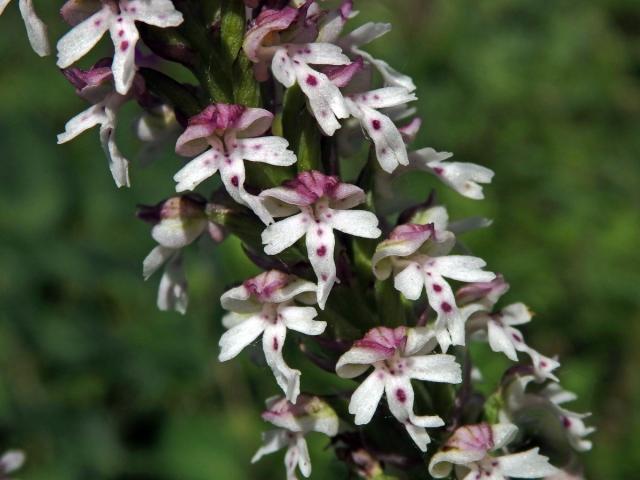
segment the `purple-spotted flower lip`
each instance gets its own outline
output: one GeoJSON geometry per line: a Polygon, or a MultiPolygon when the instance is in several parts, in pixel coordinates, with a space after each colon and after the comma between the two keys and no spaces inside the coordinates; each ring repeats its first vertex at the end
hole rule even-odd
{"type": "Polygon", "coordinates": [[[274,293],[286,285],[292,280],[291,276],[283,272],[275,270],[271,270],[243,282],[243,285],[251,295],[256,297],[261,302],[268,302],[272,297],[274,293]]]}
{"type": "Polygon", "coordinates": [[[136,215],[140,219],[148,223],[156,224],[165,219],[179,218],[188,219],[204,218],[206,205],[206,200],[198,194],[186,194],[180,196],[172,197],[164,200],[154,205],[138,205],[136,215]]]}
{"type": "Polygon", "coordinates": [[[63,19],[71,26],[75,26],[88,18],[104,5],[109,5],[116,12],[117,6],[114,0],[67,0],[61,8],[60,13],[63,19]]]}

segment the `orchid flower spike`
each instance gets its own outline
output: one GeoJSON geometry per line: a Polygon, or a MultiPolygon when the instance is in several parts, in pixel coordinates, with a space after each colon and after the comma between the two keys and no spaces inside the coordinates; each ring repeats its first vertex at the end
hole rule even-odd
{"type": "Polygon", "coordinates": [[[157,301],[158,308],[163,311],[174,310],[182,314],[186,313],[188,304],[187,283],[182,264],[182,249],[192,243],[207,230],[214,241],[223,241],[224,234],[219,226],[208,220],[205,211],[206,202],[202,199],[193,195],[182,195],[165,200],[154,206],[143,206],[139,208],[138,217],[154,225],[151,232],[152,237],[158,244],[143,261],[143,274],[145,281],[164,265],[164,272],[159,285],[157,301]]]}
{"type": "Polygon", "coordinates": [[[396,227],[391,233],[389,238],[378,245],[372,259],[373,272],[378,279],[384,280],[394,273],[394,285],[408,300],[417,300],[425,289],[430,306],[437,314],[435,327],[441,348],[445,352],[451,344],[458,345],[465,345],[465,319],[457,306],[453,292],[445,277],[464,282],[491,281],[496,275],[481,269],[487,264],[478,257],[462,255],[448,255],[455,243],[455,235],[450,231],[436,229],[436,222],[428,224],[406,224],[396,227]]]}
{"type": "Polygon", "coordinates": [[[346,96],[347,105],[351,115],[358,119],[362,127],[374,143],[376,156],[384,172],[391,173],[400,165],[405,166],[409,164],[405,142],[401,132],[392,120],[379,110],[386,108],[398,106],[416,100],[416,95],[403,87],[387,87],[363,93],[346,96]]]}
{"type": "Polygon", "coordinates": [[[378,238],[381,233],[378,227],[378,219],[374,213],[363,210],[348,210],[365,201],[365,192],[355,185],[342,183],[338,177],[325,175],[317,171],[301,172],[294,180],[286,182],[283,186],[266,190],[259,195],[266,200],[265,205],[275,217],[290,216],[267,227],[261,235],[265,253],[275,255],[289,247],[304,236],[309,260],[318,279],[317,297],[320,308],[324,309],[329,294],[336,280],[336,268],[334,258],[335,239],[333,229],[351,235],[366,238],[378,238]]]}
{"type": "Polygon", "coordinates": [[[308,303],[315,297],[316,286],[312,283],[272,269],[244,282],[241,286],[232,289],[224,293],[221,298],[221,305],[231,312],[223,318],[223,323],[229,330],[223,334],[219,341],[220,351],[219,360],[223,362],[232,359],[261,335],[265,360],[272,370],[277,382],[289,401],[295,402],[300,392],[300,371],[292,369],[285,362],[282,352],[288,328],[306,335],[318,335],[324,332],[327,322],[314,320],[317,315],[315,308],[296,306],[296,300],[308,303]]]}
{"type": "Polygon", "coordinates": [[[404,425],[407,431],[421,451],[426,451],[430,438],[424,427],[433,428],[443,426],[445,422],[438,416],[418,416],[413,412],[414,392],[411,382],[412,379],[432,382],[461,383],[461,368],[452,355],[438,354],[425,354],[424,343],[415,341],[414,331],[405,327],[392,328],[380,327],[371,330],[360,340],[356,341],[350,350],[341,356],[336,365],[336,373],[343,378],[354,378],[363,374],[372,366],[373,370],[354,392],[349,403],[349,412],[355,415],[355,425],[362,425],[370,422],[384,393],[386,393],[387,404],[393,416],[404,425]]]}
{"type": "Polygon", "coordinates": [[[409,163],[411,167],[431,173],[448,186],[460,194],[468,198],[479,200],[485,198],[481,184],[490,184],[495,173],[487,168],[473,163],[455,162],[445,161],[454,155],[448,152],[438,152],[431,148],[423,148],[409,154],[409,163]]]}
{"type": "Polygon", "coordinates": [[[306,15],[306,8],[296,9],[288,6],[281,10],[266,9],[262,11],[246,34],[243,46],[245,52],[250,60],[257,64],[256,69],[259,80],[266,80],[267,65],[270,61],[272,74],[285,88],[290,88],[297,83],[308,99],[309,108],[325,135],[332,136],[340,126],[339,119],[347,118],[349,114],[343,97],[338,87],[323,73],[314,69],[309,65],[349,65],[350,60],[337,45],[321,42],[311,42],[303,35],[303,42],[297,42],[294,36],[295,32],[287,32],[288,29],[296,27],[299,15],[306,15]],[[291,42],[287,42],[287,33],[289,35],[291,42]]]}
{"type": "Polygon", "coordinates": [[[457,301],[461,308],[462,316],[467,319],[467,329],[473,337],[482,340],[486,339],[493,351],[503,353],[514,362],[518,361],[518,351],[527,354],[531,358],[534,371],[541,382],[546,379],[559,380],[552,372],[559,367],[560,363],[541,354],[526,344],[523,333],[514,327],[531,322],[533,314],[522,302],[511,304],[498,311],[494,312],[493,307],[499,299],[509,288],[503,277],[498,275],[493,281],[470,284],[460,289],[457,293],[457,301]]]}
{"type": "Polygon", "coordinates": [[[64,75],[74,85],[79,96],[92,103],[91,107],[68,121],[65,126],[65,132],[59,134],[57,140],[58,144],[63,144],[73,139],[85,131],[97,125],[100,125],[100,138],[101,144],[109,163],[109,167],[117,187],[130,186],[129,174],[128,170],[129,162],[121,153],[116,143],[115,138],[118,111],[131,97],[133,92],[127,95],[122,95],[113,90],[112,85],[113,76],[111,68],[107,65],[107,61],[102,61],[90,69],[85,71],[75,68],[63,70],[64,75]]]}
{"type": "MultiPolygon", "coordinates": [[[[19,9],[24,22],[31,47],[39,56],[43,57],[49,55],[50,51],[49,42],[47,36],[47,27],[37,15],[33,6],[33,0],[19,0],[19,9]]],[[[1,15],[11,0],[0,0],[0,15],[1,15]]]]}
{"type": "Polygon", "coordinates": [[[262,136],[271,126],[274,115],[264,109],[224,104],[219,103],[208,107],[199,114],[191,118],[185,132],[177,139],[176,152],[182,156],[197,156],[175,174],[176,191],[180,192],[194,189],[203,181],[220,171],[222,181],[227,191],[236,202],[248,206],[267,225],[274,220],[262,204],[262,200],[246,191],[244,185],[246,175],[244,161],[260,162],[280,166],[289,166],[296,162],[296,155],[288,148],[288,142],[283,138],[275,136],[262,136]]]}
{"type": "Polygon", "coordinates": [[[429,472],[433,478],[444,478],[450,476],[455,467],[455,478],[459,480],[479,480],[483,479],[502,480],[507,480],[512,477],[521,478],[541,478],[558,473],[558,469],[549,463],[548,458],[539,454],[539,449],[535,448],[522,452],[498,456],[494,456],[489,453],[502,449],[513,440],[517,432],[517,427],[512,424],[500,424],[490,425],[486,423],[468,425],[458,428],[445,444],[432,458],[429,465],[429,472]]]}
{"type": "Polygon", "coordinates": [[[267,409],[262,415],[263,419],[279,428],[263,433],[263,445],[252,458],[251,463],[259,461],[262,457],[287,447],[285,458],[285,464],[287,475],[287,480],[296,480],[295,470],[296,466],[305,477],[309,477],[311,473],[311,462],[305,438],[306,435],[312,432],[318,432],[333,438],[338,433],[339,421],[337,414],[329,405],[318,397],[305,395],[300,395],[294,405],[285,398],[274,398],[267,400],[267,409]]]}
{"type": "Polygon", "coordinates": [[[113,73],[116,91],[123,95],[129,91],[133,84],[136,72],[135,57],[135,47],[140,37],[135,23],[139,22],[163,28],[179,26],[184,18],[170,0],[84,0],[67,0],[61,11],[63,18],[74,27],[58,41],[58,67],[63,68],[69,67],[89,52],[108,30],[114,43],[113,73]]]}

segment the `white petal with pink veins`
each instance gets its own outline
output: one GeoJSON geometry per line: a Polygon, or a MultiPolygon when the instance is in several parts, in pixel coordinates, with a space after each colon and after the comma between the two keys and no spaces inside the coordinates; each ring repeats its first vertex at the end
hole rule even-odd
{"type": "Polygon", "coordinates": [[[221,349],[219,356],[219,361],[223,362],[231,359],[238,355],[243,349],[259,337],[264,332],[264,321],[260,316],[256,315],[233,327],[223,334],[218,342],[221,349]]]}
{"type": "Polygon", "coordinates": [[[355,425],[362,425],[370,422],[375,412],[384,392],[385,387],[384,378],[381,378],[375,371],[366,378],[354,392],[349,403],[349,413],[355,414],[355,425]]]}
{"type": "Polygon", "coordinates": [[[263,231],[261,236],[263,245],[265,245],[264,250],[268,255],[276,255],[292,245],[305,235],[309,222],[305,214],[299,213],[270,225],[263,231]]]}
{"type": "Polygon", "coordinates": [[[173,179],[177,182],[176,191],[181,192],[195,189],[200,183],[215,174],[218,171],[221,154],[214,149],[210,149],[189,162],[174,175],[173,179]]]}
{"type": "Polygon", "coordinates": [[[112,21],[114,16],[109,6],[104,6],[101,10],[79,24],[72,29],[60,39],[57,45],[58,55],[57,66],[61,68],[66,68],[81,58],[93,48],[108,29],[112,21]]]}

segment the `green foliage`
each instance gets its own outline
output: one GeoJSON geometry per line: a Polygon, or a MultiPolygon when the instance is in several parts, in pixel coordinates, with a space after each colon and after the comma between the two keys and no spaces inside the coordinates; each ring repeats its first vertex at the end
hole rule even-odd
{"type": "MultiPolygon", "coordinates": [[[[258,270],[244,260],[238,242],[228,241],[220,247],[204,242],[186,252],[192,302],[187,317],[155,311],[156,277],[143,283],[139,264],[153,245],[146,226],[133,217],[135,203],[153,203],[174,191],[171,177],[181,165],[170,151],[149,169],[133,166],[131,191],[116,191],[93,130],[71,143],[56,147],[55,138],[67,120],[86,106],[60,76],[55,76],[54,58],[38,59],[29,50],[17,9],[12,3],[1,18],[0,137],[3,160],[0,221],[0,436],[2,446],[23,447],[30,456],[22,480],[129,479],[179,480],[282,478],[283,466],[277,454],[253,466],[247,462],[259,444],[261,400],[278,392],[267,369],[244,354],[241,361],[222,365],[216,361],[221,312],[217,299],[224,289],[258,270]]],[[[455,219],[479,212],[494,219],[493,227],[467,236],[467,245],[513,284],[506,301],[524,300],[537,314],[527,334],[539,351],[562,356],[561,381],[581,396],[575,409],[593,411],[595,450],[584,457],[588,478],[636,478],[639,467],[640,383],[638,376],[640,329],[638,226],[640,63],[637,1],[611,0],[576,2],[405,0],[368,0],[356,4],[363,14],[354,24],[369,20],[393,22],[394,30],[370,50],[415,78],[424,128],[415,145],[453,151],[456,159],[488,165],[498,174],[483,203],[464,200],[420,174],[403,179],[396,188],[423,200],[434,185],[455,219]]],[[[344,467],[333,462],[324,438],[311,438],[314,478],[346,478],[344,467]]],[[[487,365],[487,386],[499,378],[505,363],[483,348],[472,351],[478,363],[487,365]]],[[[121,148],[132,159],[139,147],[128,130],[131,108],[120,121],[121,148]]],[[[304,389],[320,385],[327,375],[301,360],[304,389]]],[[[211,91],[227,99],[240,96],[212,76],[211,91]]],[[[55,19],[55,1],[37,4],[43,18],[55,19]]],[[[50,20],[52,38],[61,36],[63,26],[50,20]]],[[[209,58],[204,76],[215,75],[215,59],[209,58]]],[[[198,39],[206,27],[201,26],[185,39],[198,39]]],[[[349,300],[346,287],[335,294],[349,300]]]]}

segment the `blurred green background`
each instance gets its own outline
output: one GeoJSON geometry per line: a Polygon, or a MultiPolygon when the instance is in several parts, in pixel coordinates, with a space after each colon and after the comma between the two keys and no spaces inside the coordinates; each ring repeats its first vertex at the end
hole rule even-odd
{"type": "MultiPolygon", "coordinates": [[[[217,340],[221,332],[218,298],[225,287],[254,271],[241,257],[238,245],[228,240],[221,248],[206,243],[190,249],[186,257],[192,302],[185,317],[155,310],[157,276],[143,283],[140,263],[153,244],[146,225],[134,218],[135,203],[154,203],[171,193],[178,160],[170,153],[148,169],[132,168],[133,189],[116,191],[94,130],[62,147],[54,143],[66,120],[86,107],[56,70],[53,58],[40,59],[30,52],[16,5],[10,5],[0,20],[0,142],[2,161],[0,232],[0,448],[22,447],[30,456],[20,479],[188,480],[283,477],[282,455],[270,456],[254,467],[248,461],[260,442],[262,398],[278,393],[268,371],[253,365],[248,356],[223,365],[217,362],[217,340]]],[[[525,301],[538,313],[527,335],[543,353],[561,355],[563,384],[581,395],[574,409],[593,411],[595,450],[583,456],[589,479],[638,479],[640,442],[640,258],[637,246],[640,239],[640,4],[635,0],[492,0],[481,2],[466,0],[370,0],[355,2],[362,13],[353,26],[370,19],[393,22],[396,29],[369,49],[416,79],[424,126],[416,144],[454,152],[458,160],[488,165],[498,174],[483,203],[466,200],[438,187],[454,218],[479,213],[496,219],[492,228],[469,236],[466,243],[495,270],[503,272],[513,286],[508,299],[525,301]]],[[[314,478],[346,478],[318,437],[312,441],[314,478]]],[[[136,108],[129,109],[120,120],[121,148],[132,159],[139,148],[130,131],[136,108]]],[[[55,16],[56,2],[34,2],[50,26],[52,40],[66,29],[55,16]]]]}

